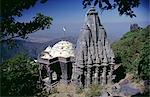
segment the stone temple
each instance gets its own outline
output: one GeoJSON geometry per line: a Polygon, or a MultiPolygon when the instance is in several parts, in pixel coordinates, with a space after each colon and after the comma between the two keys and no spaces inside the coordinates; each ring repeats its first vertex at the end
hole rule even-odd
{"type": "Polygon", "coordinates": [[[73,81],[74,79],[76,83],[81,86],[87,86],[92,83],[95,83],[104,85],[108,83],[111,83],[113,77],[112,74],[114,66],[114,54],[107,39],[107,35],[104,28],[101,23],[99,18],[98,14],[94,8],[95,7],[91,7],[89,11],[88,11],[86,15],[86,19],[78,39],[77,44],[75,58],[75,63],[73,71],[74,72],[73,77],[73,81]]]}
{"type": "Polygon", "coordinates": [[[94,8],[95,7],[91,7],[87,13],[85,18],[86,18],[85,22],[81,30],[76,46],[76,49],[73,45],[73,44],[68,41],[61,41],[55,44],[52,48],[49,46],[40,54],[37,61],[39,65],[40,81],[42,83],[48,87],[50,87],[57,82],[62,82],[67,84],[70,83],[74,83],[78,86],[85,87],[93,83],[104,85],[112,82],[113,77],[114,78],[113,74],[115,62],[114,64],[114,54],[107,39],[107,35],[104,28],[101,23],[98,14],[94,8]]]}
{"type": "Polygon", "coordinates": [[[38,57],[37,63],[39,64],[39,81],[41,86],[47,89],[51,89],[53,87],[59,82],[61,82],[67,84],[71,82],[72,72],[72,65],[74,61],[74,45],[68,41],[62,40],[57,43],[52,47],[48,46],[38,57]]]}

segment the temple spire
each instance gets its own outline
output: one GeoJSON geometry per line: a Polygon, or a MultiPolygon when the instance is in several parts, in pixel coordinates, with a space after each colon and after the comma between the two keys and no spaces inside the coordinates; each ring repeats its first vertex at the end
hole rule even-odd
{"type": "MultiPolygon", "coordinates": [[[[114,59],[114,55],[112,49],[111,50],[110,45],[108,42],[105,30],[101,24],[100,21],[98,14],[98,13],[92,5],[88,11],[87,11],[85,24],[84,25],[81,31],[80,35],[78,39],[76,50],[76,57],[75,55],[76,60],[75,64],[78,66],[83,66],[83,67],[86,71],[89,76],[92,76],[92,77],[86,79],[90,79],[86,82],[84,82],[88,84],[92,82],[88,82],[93,80],[93,74],[94,73],[95,73],[95,77],[94,79],[97,84],[98,79],[102,78],[101,80],[103,84],[106,84],[107,80],[106,76],[107,68],[106,66],[109,66],[112,62],[113,61],[109,59],[114,59]],[[103,72],[101,77],[99,76],[97,76],[100,72],[101,69],[103,72]],[[90,71],[94,69],[95,72],[92,72],[90,71]],[[97,78],[98,77],[100,78],[97,78]]],[[[84,75],[84,74],[85,73],[81,74],[84,75]]]]}

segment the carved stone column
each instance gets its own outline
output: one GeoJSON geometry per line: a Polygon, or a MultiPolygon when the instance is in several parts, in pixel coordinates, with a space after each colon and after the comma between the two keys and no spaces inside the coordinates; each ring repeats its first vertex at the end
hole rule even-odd
{"type": "Polygon", "coordinates": [[[49,65],[46,65],[47,71],[49,78],[49,84],[51,84],[51,73],[49,65]]]}
{"type": "Polygon", "coordinates": [[[88,72],[84,71],[84,79],[85,77],[84,82],[84,87],[87,87],[87,73],[88,72]]]}
{"type": "Polygon", "coordinates": [[[92,66],[91,68],[91,82],[92,84],[95,83],[95,70],[92,66]]]}
{"type": "Polygon", "coordinates": [[[99,78],[99,71],[100,73],[99,66],[101,65],[97,64],[94,64],[95,70],[93,77],[94,75],[94,83],[96,84],[100,83],[98,82],[99,78]]]}
{"type": "Polygon", "coordinates": [[[108,73],[108,83],[111,84],[112,82],[112,76],[113,68],[111,64],[110,67],[110,71],[108,73]]]}
{"type": "Polygon", "coordinates": [[[74,78],[72,79],[74,79],[74,83],[77,85],[80,85],[80,81],[81,77],[80,79],[81,75],[80,77],[81,73],[80,68],[78,67],[76,67],[76,70],[74,74],[74,78]]]}
{"type": "Polygon", "coordinates": [[[83,68],[81,66],[80,68],[79,72],[80,70],[79,75],[80,75],[79,80],[79,86],[82,87],[83,87],[82,78],[83,72],[83,68]]]}
{"type": "Polygon", "coordinates": [[[72,77],[71,79],[74,83],[77,79],[77,74],[76,73],[77,69],[77,65],[76,67],[74,63],[72,66],[73,67],[72,72],[72,77]]]}
{"type": "Polygon", "coordinates": [[[96,66],[95,71],[95,76],[94,74],[95,78],[95,83],[98,84],[98,78],[99,68],[100,67],[96,66]]]}
{"type": "Polygon", "coordinates": [[[106,74],[107,70],[106,72],[106,66],[103,67],[102,78],[102,85],[105,85],[106,83],[107,78],[106,80],[106,74]]]}
{"type": "Polygon", "coordinates": [[[102,84],[102,67],[100,65],[99,72],[99,82],[97,83],[102,84]]]}
{"type": "Polygon", "coordinates": [[[88,87],[91,83],[91,69],[89,65],[87,68],[87,85],[88,87]]]}
{"type": "Polygon", "coordinates": [[[83,85],[81,79],[82,76],[80,74],[79,81],[79,86],[82,87],[83,85]]]}
{"type": "Polygon", "coordinates": [[[81,67],[76,67],[76,73],[74,78],[75,82],[76,85],[80,87],[84,86],[83,85],[81,79],[82,76],[81,76],[83,73],[83,68],[81,67]]]}

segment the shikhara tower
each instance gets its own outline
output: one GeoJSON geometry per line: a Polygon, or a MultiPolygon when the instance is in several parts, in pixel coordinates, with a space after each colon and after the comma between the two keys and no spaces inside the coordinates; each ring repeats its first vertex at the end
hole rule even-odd
{"type": "Polygon", "coordinates": [[[84,25],[81,31],[79,38],[77,42],[76,52],[75,59],[75,65],[73,65],[73,79],[77,85],[78,84],[80,86],[87,86],[91,84],[91,83],[95,83],[104,85],[108,83],[111,83],[113,77],[112,75],[114,64],[114,54],[107,39],[107,36],[105,30],[101,24],[98,14],[94,8],[95,7],[91,7],[89,11],[87,12],[86,16],[86,20],[84,25]]]}

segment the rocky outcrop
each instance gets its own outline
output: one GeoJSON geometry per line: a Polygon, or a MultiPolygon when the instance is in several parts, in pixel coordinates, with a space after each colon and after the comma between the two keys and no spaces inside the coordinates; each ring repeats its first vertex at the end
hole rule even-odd
{"type": "Polygon", "coordinates": [[[142,28],[140,27],[139,26],[139,25],[135,23],[136,24],[131,24],[130,27],[130,31],[135,31],[142,28]]]}

